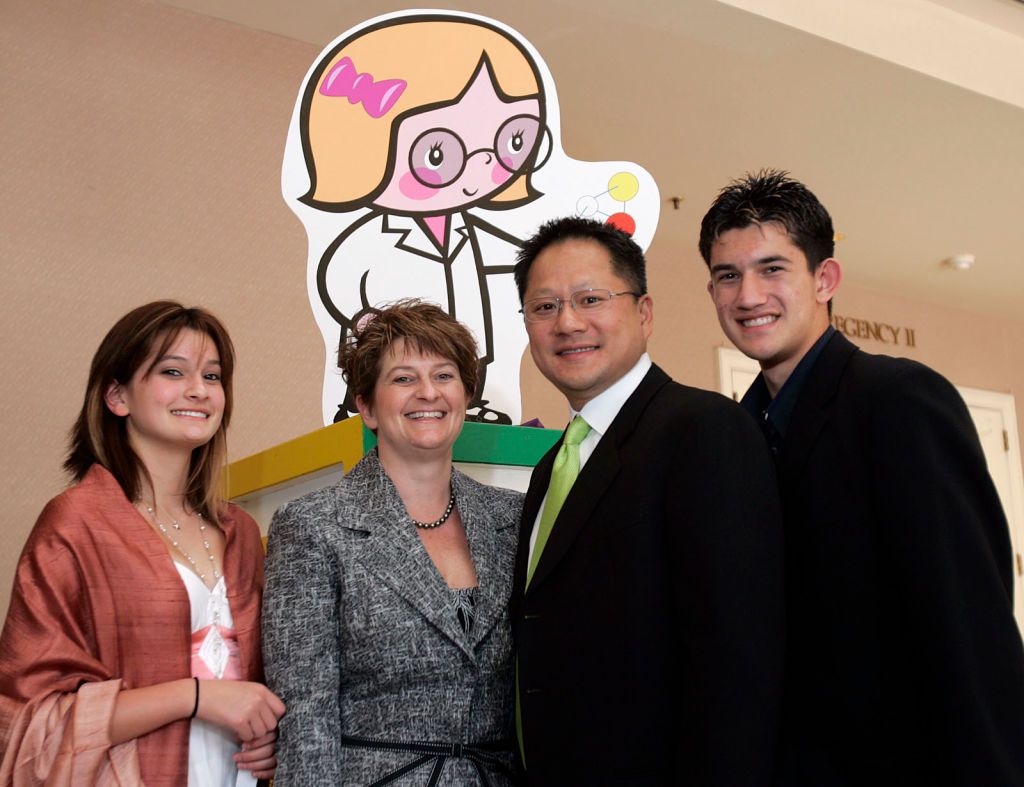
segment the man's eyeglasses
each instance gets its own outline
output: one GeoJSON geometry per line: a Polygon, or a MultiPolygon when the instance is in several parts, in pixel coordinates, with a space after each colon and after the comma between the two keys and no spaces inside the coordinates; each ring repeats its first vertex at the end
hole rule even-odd
{"type": "Polygon", "coordinates": [[[568,300],[553,296],[533,299],[526,301],[520,311],[527,322],[539,322],[554,319],[559,313],[567,302],[575,311],[584,313],[595,312],[604,308],[613,298],[628,295],[639,298],[643,294],[632,291],[615,292],[605,289],[587,289],[572,293],[568,300]]]}

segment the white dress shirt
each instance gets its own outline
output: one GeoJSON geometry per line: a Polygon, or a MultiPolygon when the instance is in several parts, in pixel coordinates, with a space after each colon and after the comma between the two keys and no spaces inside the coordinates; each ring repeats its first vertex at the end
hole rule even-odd
{"type": "MultiPolygon", "coordinates": [[[[569,407],[569,423],[579,414],[592,429],[581,442],[579,448],[581,471],[624,404],[636,389],[651,367],[652,362],[648,354],[644,353],[633,367],[624,375],[607,389],[586,404],[580,412],[569,407]]],[[[528,564],[532,562],[539,525],[547,498],[546,492],[531,530],[528,564]]]]}

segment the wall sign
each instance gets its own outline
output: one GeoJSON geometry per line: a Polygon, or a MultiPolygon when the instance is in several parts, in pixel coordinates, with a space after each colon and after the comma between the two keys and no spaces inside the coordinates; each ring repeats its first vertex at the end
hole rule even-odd
{"type": "Polygon", "coordinates": [[[875,341],[885,344],[916,347],[915,329],[906,327],[894,326],[887,323],[833,314],[831,321],[834,327],[849,338],[864,339],[875,341]]]}

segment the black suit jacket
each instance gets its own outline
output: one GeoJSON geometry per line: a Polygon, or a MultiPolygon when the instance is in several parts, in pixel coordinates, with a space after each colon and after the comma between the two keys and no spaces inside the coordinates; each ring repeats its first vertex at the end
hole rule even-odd
{"type": "Polygon", "coordinates": [[[837,333],[827,343],[804,384],[777,459],[786,533],[788,654],[782,780],[785,785],[1024,785],[1024,654],[1012,611],[1011,553],[1007,525],[968,411],[954,387],[937,373],[914,361],[866,354],[837,333]]]}
{"type": "Polygon", "coordinates": [[[619,412],[581,472],[558,517],[527,592],[523,595],[530,536],[560,442],[535,468],[525,503],[512,603],[528,780],[534,785],[765,785],[769,781],[776,751],[783,634],[782,535],[771,461],[758,429],[736,404],[715,393],[680,386],[654,366],[619,412]]]}

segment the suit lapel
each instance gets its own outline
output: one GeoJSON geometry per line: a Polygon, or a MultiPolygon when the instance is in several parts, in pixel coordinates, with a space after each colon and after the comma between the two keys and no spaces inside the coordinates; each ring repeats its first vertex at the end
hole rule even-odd
{"type": "Polygon", "coordinates": [[[816,440],[831,414],[831,403],[835,396],[842,376],[850,359],[858,348],[837,331],[828,341],[815,362],[800,392],[782,445],[777,464],[781,488],[788,489],[800,477],[816,440]]]}
{"type": "MultiPolygon", "coordinates": [[[[550,536],[538,563],[527,593],[542,584],[569,550],[603,498],[603,492],[610,488],[620,468],[620,448],[634,432],[638,421],[651,399],[671,379],[659,368],[653,365],[639,385],[624,404],[581,471],[554,523],[550,536]]],[[[551,472],[549,462],[543,475],[544,483],[539,493],[542,500],[551,472]]],[[[541,480],[535,473],[530,486],[531,494],[541,480]]],[[[531,508],[535,517],[539,502],[531,508]]],[[[562,445],[560,440],[553,451],[562,445]]],[[[554,455],[549,453],[552,464],[554,455]]],[[[525,571],[521,580],[525,582],[525,571]]]]}
{"type": "MultiPolygon", "coordinates": [[[[422,617],[443,633],[472,658],[473,653],[458,623],[456,607],[450,591],[426,551],[407,515],[396,488],[384,471],[375,452],[366,455],[347,477],[350,485],[357,485],[347,493],[363,503],[361,512],[356,520],[339,521],[342,526],[368,532],[368,537],[361,542],[355,556],[359,563],[418,611],[422,617]]],[[[344,518],[352,510],[343,504],[338,507],[344,518]]]]}

